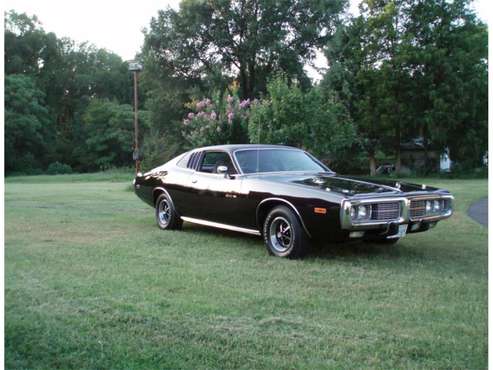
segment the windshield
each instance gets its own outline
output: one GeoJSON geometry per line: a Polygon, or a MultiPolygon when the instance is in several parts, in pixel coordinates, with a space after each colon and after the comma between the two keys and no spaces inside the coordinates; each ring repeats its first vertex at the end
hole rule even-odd
{"type": "Polygon", "coordinates": [[[324,172],[328,170],[307,154],[301,150],[279,149],[250,149],[248,150],[240,150],[235,152],[236,159],[243,173],[273,172],[288,171],[307,171],[324,172]]]}

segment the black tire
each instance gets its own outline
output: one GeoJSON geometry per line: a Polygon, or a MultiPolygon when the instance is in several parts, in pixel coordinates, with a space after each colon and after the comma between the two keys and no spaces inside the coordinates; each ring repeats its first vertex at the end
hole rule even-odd
{"type": "Polygon", "coordinates": [[[165,230],[176,230],[181,229],[183,222],[177,214],[174,207],[172,202],[168,196],[164,193],[160,194],[156,201],[155,206],[155,216],[157,225],[160,229],[165,230]]]}
{"type": "Polygon", "coordinates": [[[382,237],[383,238],[378,238],[364,239],[364,241],[368,243],[372,243],[386,245],[392,245],[397,243],[400,239],[401,238],[393,238],[389,239],[382,237]]]}
{"type": "Polygon", "coordinates": [[[309,240],[296,214],[289,208],[285,206],[277,206],[271,210],[264,221],[263,230],[263,236],[265,244],[269,254],[281,257],[286,257],[294,259],[304,257],[308,252],[310,248],[309,240]]]}

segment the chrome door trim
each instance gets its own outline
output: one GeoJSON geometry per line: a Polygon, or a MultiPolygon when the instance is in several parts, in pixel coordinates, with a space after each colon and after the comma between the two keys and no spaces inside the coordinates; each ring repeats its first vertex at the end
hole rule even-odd
{"type": "Polygon", "coordinates": [[[260,236],[262,234],[257,230],[251,229],[234,226],[205,220],[201,219],[194,218],[182,216],[183,217],[179,217],[184,221],[197,224],[218,228],[249,234],[254,235],[260,236]]]}

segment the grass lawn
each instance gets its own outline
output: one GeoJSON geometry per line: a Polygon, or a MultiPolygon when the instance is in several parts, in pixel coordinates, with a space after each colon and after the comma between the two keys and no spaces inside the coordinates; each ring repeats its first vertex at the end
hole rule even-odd
{"type": "Polygon", "coordinates": [[[300,262],[269,257],[260,238],[185,224],[184,231],[160,231],[154,224],[152,209],[136,198],[121,175],[109,178],[76,176],[45,177],[8,179],[5,188],[6,239],[5,254],[5,314],[6,368],[64,369],[225,368],[263,369],[338,368],[454,368],[483,369],[487,367],[487,229],[468,218],[466,211],[470,203],[487,195],[487,180],[423,180],[427,184],[448,187],[456,196],[456,214],[427,233],[410,235],[394,246],[380,246],[357,243],[324,247],[300,262]]]}

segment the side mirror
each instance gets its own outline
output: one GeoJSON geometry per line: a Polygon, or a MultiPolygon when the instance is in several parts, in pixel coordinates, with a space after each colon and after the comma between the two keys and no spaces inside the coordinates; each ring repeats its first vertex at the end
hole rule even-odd
{"type": "Polygon", "coordinates": [[[217,167],[217,172],[218,174],[222,174],[226,177],[228,173],[228,167],[224,165],[221,165],[217,167]]]}

